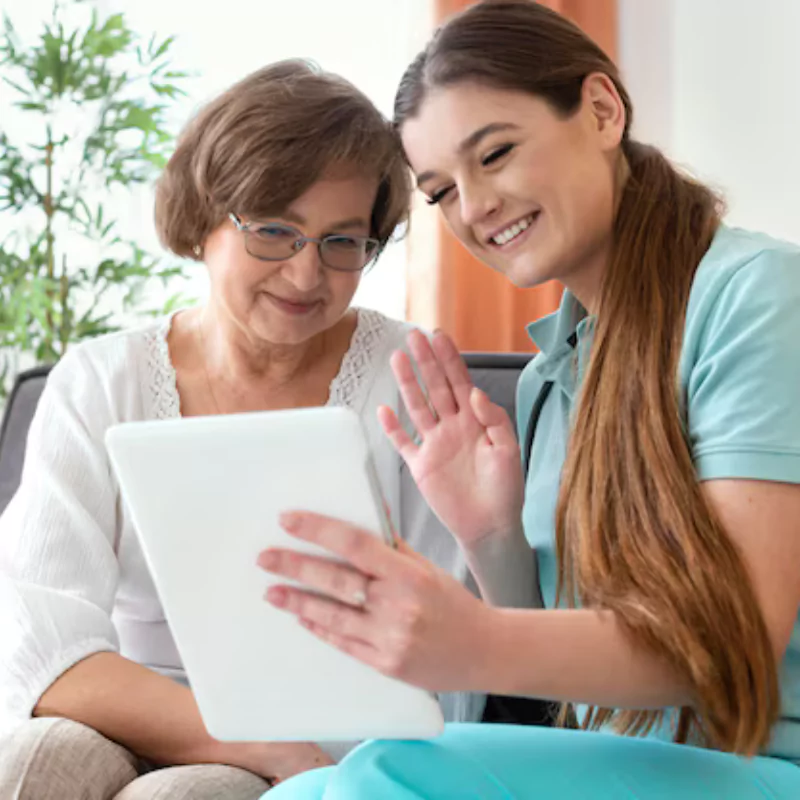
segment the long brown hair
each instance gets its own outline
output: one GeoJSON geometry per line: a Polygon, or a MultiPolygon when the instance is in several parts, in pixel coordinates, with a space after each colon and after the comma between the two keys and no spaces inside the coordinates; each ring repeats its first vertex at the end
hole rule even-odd
{"type": "MultiPolygon", "coordinates": [[[[565,18],[529,0],[487,0],[448,20],[407,70],[395,100],[395,126],[417,115],[430,89],[469,81],[501,89],[527,92],[547,100],[555,112],[567,118],[580,107],[582,83],[590,73],[605,73],[614,83],[628,116],[621,148],[629,169],[614,222],[611,252],[600,295],[591,352],[563,470],[556,516],[556,545],[559,568],[557,596],[586,607],[610,610],[634,640],[662,659],[692,691],[693,705],[680,710],[674,740],[699,742],[748,755],[764,747],[780,710],[776,659],[744,561],[701,492],[686,435],[678,373],[687,304],[694,274],[721,221],[722,202],[711,190],[677,171],[659,151],[631,139],[632,106],[615,65],[596,44],[565,18]]],[[[595,728],[610,722],[620,733],[644,733],[661,721],[664,711],[589,708],[582,727],[595,728]]]]}
{"type": "Polygon", "coordinates": [[[379,240],[381,251],[407,215],[411,192],[410,178],[390,122],[384,118],[367,96],[342,77],[321,70],[311,61],[294,59],[273,63],[247,76],[204,106],[185,128],[156,188],[155,221],[162,244],[178,255],[197,259],[196,247],[231,213],[263,219],[281,213],[321,177],[328,168],[343,165],[380,179],[372,214],[370,235],[379,240]]]}

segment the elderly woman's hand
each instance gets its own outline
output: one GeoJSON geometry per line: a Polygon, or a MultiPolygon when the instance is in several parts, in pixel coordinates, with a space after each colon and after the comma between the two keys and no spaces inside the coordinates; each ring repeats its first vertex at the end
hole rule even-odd
{"type": "Polygon", "coordinates": [[[287,550],[271,549],[263,552],[257,561],[264,570],[297,581],[310,590],[282,585],[270,587],[266,599],[277,607],[296,615],[304,626],[325,641],[390,676],[432,691],[482,690],[483,680],[482,644],[493,623],[493,612],[459,583],[400,542],[397,551],[389,547],[379,537],[345,523],[309,513],[296,512],[282,516],[282,525],[291,535],[319,545],[344,559],[346,564],[287,550]]]}
{"type": "Polygon", "coordinates": [[[409,468],[419,489],[437,516],[465,548],[469,549],[484,540],[517,532],[520,526],[523,492],[520,452],[513,426],[504,409],[490,402],[487,396],[474,387],[466,366],[452,341],[445,334],[437,333],[432,342],[416,330],[408,336],[409,348],[418,366],[424,391],[407,355],[399,350],[393,355],[391,364],[404,402],[421,441],[417,445],[408,435],[391,409],[382,406],[378,416],[386,433],[409,468]]]}
{"type": "Polygon", "coordinates": [[[212,755],[218,763],[227,764],[245,769],[267,780],[274,785],[303,772],[336,764],[317,744],[310,742],[221,742],[217,744],[219,750],[212,755]]]}

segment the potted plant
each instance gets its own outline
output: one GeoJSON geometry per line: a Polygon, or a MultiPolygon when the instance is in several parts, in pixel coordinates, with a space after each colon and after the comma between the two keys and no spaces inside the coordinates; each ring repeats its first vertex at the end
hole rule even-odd
{"type": "MultiPolygon", "coordinates": [[[[158,42],[154,36],[145,42],[127,26],[123,13],[102,18],[84,0],[58,0],[36,43],[24,47],[8,14],[4,15],[0,46],[0,74],[7,90],[13,92],[16,121],[22,133],[13,134],[9,114],[0,119],[0,380],[4,389],[21,355],[23,362],[50,363],[62,356],[72,342],[118,329],[127,313],[140,312],[146,292],[155,281],[166,285],[183,276],[183,265],[164,263],[121,233],[113,207],[123,193],[153,180],[163,166],[174,141],[168,125],[168,109],[183,92],[186,73],[170,68],[170,50],[174,37],[158,42]]],[[[174,305],[179,297],[173,295],[166,305],[174,305]]]]}

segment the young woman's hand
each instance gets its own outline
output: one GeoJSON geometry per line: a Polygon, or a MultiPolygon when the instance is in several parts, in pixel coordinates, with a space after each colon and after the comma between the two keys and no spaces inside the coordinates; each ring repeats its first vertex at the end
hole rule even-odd
{"type": "Polygon", "coordinates": [[[413,331],[408,338],[409,348],[418,366],[423,389],[407,354],[399,350],[393,354],[391,365],[410,418],[421,440],[416,444],[401,425],[395,413],[386,406],[379,409],[379,419],[388,437],[407,465],[421,493],[442,522],[467,550],[488,537],[503,536],[519,529],[523,497],[523,480],[519,448],[513,426],[504,409],[490,402],[487,396],[473,385],[467,367],[452,341],[444,334],[436,333],[431,344],[421,332],[413,331]]]}
{"type": "Polygon", "coordinates": [[[262,552],[257,563],[269,572],[300,583],[303,587],[283,585],[270,587],[266,599],[275,606],[293,614],[315,635],[385,674],[432,691],[480,691],[486,683],[485,656],[496,613],[445,572],[436,567],[399,541],[397,551],[387,546],[381,538],[343,522],[313,514],[296,512],[282,517],[282,524],[292,536],[317,544],[344,559],[345,563],[275,548],[262,552]]]}

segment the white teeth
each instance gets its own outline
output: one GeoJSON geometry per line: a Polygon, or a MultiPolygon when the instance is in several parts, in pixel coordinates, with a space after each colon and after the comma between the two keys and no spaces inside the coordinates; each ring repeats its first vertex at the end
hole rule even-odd
{"type": "Polygon", "coordinates": [[[529,227],[533,220],[535,215],[531,215],[517,222],[493,237],[492,242],[498,245],[504,245],[513,239],[529,227]]]}

